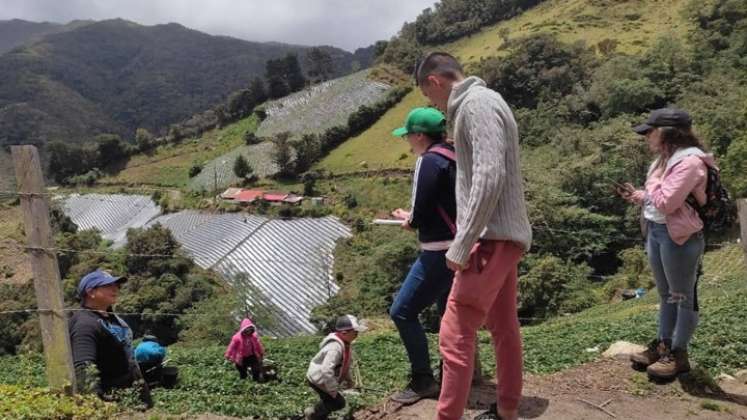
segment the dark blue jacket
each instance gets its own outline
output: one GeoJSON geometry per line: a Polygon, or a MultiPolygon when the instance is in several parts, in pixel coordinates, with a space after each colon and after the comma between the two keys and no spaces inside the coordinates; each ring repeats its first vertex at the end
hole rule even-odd
{"type": "Polygon", "coordinates": [[[421,157],[416,165],[413,183],[413,193],[412,212],[410,218],[410,226],[418,230],[418,239],[422,243],[452,240],[454,236],[451,229],[438,210],[439,205],[447,213],[451,223],[456,224],[456,201],[455,194],[456,172],[456,163],[437,153],[431,151],[436,145],[454,151],[453,146],[446,143],[438,143],[430,146],[428,150],[421,157]]]}

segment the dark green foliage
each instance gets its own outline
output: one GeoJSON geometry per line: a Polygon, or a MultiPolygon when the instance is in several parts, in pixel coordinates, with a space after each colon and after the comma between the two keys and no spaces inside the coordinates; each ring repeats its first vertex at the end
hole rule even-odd
{"type": "Polygon", "coordinates": [[[289,133],[285,132],[276,135],[272,140],[274,147],[272,154],[272,160],[278,167],[279,171],[278,176],[285,177],[294,175],[294,169],[292,160],[293,156],[289,133]]]}
{"type": "Polygon", "coordinates": [[[267,61],[265,75],[267,82],[268,96],[272,99],[276,99],[287,95],[303,88],[306,81],[300,66],[297,55],[293,54],[289,54],[282,58],[267,61]]]}
{"type": "Polygon", "coordinates": [[[140,228],[127,230],[127,244],[124,249],[127,253],[125,264],[129,274],[146,274],[157,276],[167,273],[185,274],[191,266],[191,262],[179,254],[180,246],[169,230],[161,225],[157,224],[147,229],[140,228]],[[159,257],[152,257],[148,255],[156,255],[159,257]]]}
{"type": "Polygon", "coordinates": [[[142,128],[138,128],[135,133],[135,142],[140,152],[144,152],[152,149],[155,145],[155,137],[146,129],[142,128]]]}
{"type": "Polygon", "coordinates": [[[202,171],[203,167],[201,164],[194,164],[190,167],[189,172],[189,177],[192,178],[196,176],[202,171]]]}
{"type": "Polygon", "coordinates": [[[505,19],[509,19],[522,11],[539,4],[542,0],[442,0],[435,5],[435,9],[427,8],[418,16],[415,22],[404,24],[398,35],[388,42],[382,41],[375,46],[377,61],[397,66],[408,74],[413,71],[413,67],[427,46],[442,44],[475,33],[483,27],[505,19]]]}
{"type": "Polygon", "coordinates": [[[49,162],[48,166],[49,172],[56,182],[63,183],[69,177],[85,173],[97,164],[97,160],[96,152],[93,148],[79,145],[69,145],[65,143],[56,141],[48,144],[46,148],[46,152],[49,162]]]}
{"type": "Polygon", "coordinates": [[[556,100],[572,92],[575,85],[587,79],[594,59],[590,51],[582,44],[564,45],[551,35],[541,34],[513,41],[508,45],[512,52],[508,57],[482,59],[475,71],[482,75],[489,86],[502,94],[511,106],[534,108],[539,102],[556,100]]]}
{"type": "MultiPolygon", "coordinates": [[[[14,314],[3,314],[0,318],[0,355],[14,354],[22,347],[29,347],[35,350],[39,348],[41,343],[35,341],[41,338],[38,332],[38,318],[32,313],[16,313],[14,314]]],[[[29,283],[22,285],[0,283],[0,311],[10,311],[37,308],[33,284],[29,283]]]]}
{"type": "Polygon", "coordinates": [[[577,312],[598,303],[595,298],[588,277],[592,270],[587,265],[567,262],[559,258],[550,256],[524,258],[522,265],[522,275],[519,283],[520,291],[520,315],[526,317],[542,317],[559,313],[566,313],[577,312]]]}
{"type": "Polygon", "coordinates": [[[698,24],[698,30],[692,32],[691,36],[699,55],[706,59],[716,58],[718,55],[736,65],[745,65],[743,60],[747,54],[747,38],[745,38],[745,25],[747,21],[747,4],[739,0],[714,0],[703,2],[693,0],[690,5],[690,13],[698,24]]]}
{"type": "Polygon", "coordinates": [[[295,166],[294,170],[297,175],[307,171],[321,156],[321,143],[318,135],[314,134],[305,134],[298,140],[294,142],[292,146],[295,151],[295,166]]]}
{"type": "Polygon", "coordinates": [[[134,313],[142,313],[146,315],[125,317],[137,336],[150,331],[168,344],[177,340],[179,332],[186,324],[177,322],[176,316],[159,314],[178,314],[190,309],[195,303],[212,296],[215,282],[211,275],[197,268],[192,261],[181,255],[179,245],[168,230],[158,224],[148,229],[132,229],[128,231],[123,264],[129,281],[124,285],[117,308],[117,312],[134,313]]]}
{"type": "Polygon", "coordinates": [[[195,304],[192,308],[186,310],[184,315],[177,320],[182,329],[179,334],[179,340],[191,346],[202,346],[207,344],[228,343],[237,329],[237,319],[242,312],[234,288],[216,294],[195,304]]]}
{"type": "Polygon", "coordinates": [[[110,134],[100,134],[94,138],[97,156],[97,164],[94,166],[102,169],[107,168],[111,163],[119,162],[128,156],[131,152],[130,146],[122,141],[118,135],[110,134]]]}
{"type": "Polygon", "coordinates": [[[240,155],[235,159],[233,167],[233,171],[236,176],[241,179],[245,179],[253,175],[254,171],[249,164],[246,159],[243,155],[240,155]]]}
{"type": "Polygon", "coordinates": [[[303,196],[312,196],[316,194],[316,185],[318,174],[314,173],[305,173],[302,179],[303,183],[304,190],[303,188],[303,196]]]}
{"type": "Polygon", "coordinates": [[[263,140],[257,136],[256,135],[254,131],[255,130],[247,130],[244,135],[244,140],[246,145],[252,145],[260,143],[263,140]]]}
{"type": "Polygon", "coordinates": [[[176,341],[180,330],[185,324],[178,322],[177,316],[165,314],[180,314],[191,308],[194,304],[212,295],[213,291],[213,281],[208,275],[196,272],[178,275],[167,271],[159,276],[143,276],[135,274],[129,275],[129,280],[124,286],[117,307],[117,312],[128,313],[143,313],[144,315],[133,316],[123,315],[137,336],[147,333],[151,333],[157,336],[164,344],[170,344],[176,341]]]}
{"type": "Polygon", "coordinates": [[[358,202],[356,196],[352,193],[348,193],[343,199],[344,204],[345,204],[348,209],[352,209],[358,206],[358,202]]]}
{"type": "Polygon", "coordinates": [[[306,67],[309,78],[314,82],[322,82],[328,80],[333,73],[334,69],[334,64],[331,55],[323,49],[317,47],[310,49],[306,57],[306,67]]]}

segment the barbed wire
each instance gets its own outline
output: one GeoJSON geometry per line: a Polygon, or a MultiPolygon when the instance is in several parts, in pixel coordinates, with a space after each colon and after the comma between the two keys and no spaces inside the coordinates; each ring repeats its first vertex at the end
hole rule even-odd
{"type": "MultiPolygon", "coordinates": [[[[189,250],[182,250],[186,255],[180,255],[179,252],[170,254],[133,253],[124,252],[115,250],[104,251],[94,250],[79,250],[67,248],[49,247],[40,247],[26,246],[15,243],[4,242],[0,244],[1,245],[23,251],[40,251],[52,253],[65,253],[82,254],[105,255],[111,255],[118,252],[121,255],[126,257],[149,258],[167,258],[194,257],[189,250]]],[[[242,260],[249,260],[253,262],[268,263],[293,264],[304,264],[308,265],[319,264],[324,260],[329,259],[326,257],[321,257],[317,260],[311,259],[285,259],[263,258],[245,258],[242,260]]]]}
{"type": "MultiPolygon", "coordinates": [[[[211,317],[216,315],[213,313],[197,313],[193,312],[183,313],[161,313],[139,312],[123,312],[113,311],[108,313],[115,315],[128,317],[132,316],[149,317],[169,317],[176,318],[188,316],[203,317],[211,317]]],[[[48,313],[57,314],[61,312],[65,313],[76,312],[104,312],[85,308],[64,308],[60,310],[47,309],[27,308],[28,309],[7,310],[0,311],[0,315],[27,314],[37,314],[48,313]]],[[[543,321],[563,316],[558,314],[557,316],[535,317],[517,317],[521,321],[543,321]]]]}

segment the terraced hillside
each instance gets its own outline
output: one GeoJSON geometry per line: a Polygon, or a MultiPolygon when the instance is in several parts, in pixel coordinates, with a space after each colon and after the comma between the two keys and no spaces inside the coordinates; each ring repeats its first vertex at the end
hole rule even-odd
{"type": "MultiPolygon", "coordinates": [[[[628,53],[638,53],[647,49],[660,36],[666,33],[676,36],[684,36],[693,26],[683,15],[689,0],[636,0],[612,2],[596,0],[548,0],[514,18],[483,29],[479,33],[431,50],[444,50],[456,55],[466,66],[478,62],[481,58],[503,54],[504,37],[514,39],[541,33],[556,34],[561,42],[570,42],[582,41],[591,47],[606,39],[617,40],[617,51],[628,53]]],[[[334,172],[345,172],[360,169],[360,163],[365,161],[370,168],[412,166],[409,159],[400,160],[400,156],[409,152],[405,143],[392,142],[390,133],[392,129],[400,126],[412,107],[428,105],[427,101],[418,91],[414,91],[363,134],[349,140],[322,160],[317,167],[334,172]]]]}
{"type": "Polygon", "coordinates": [[[364,70],[348,76],[328,81],[277,100],[267,102],[264,107],[267,113],[267,117],[261,124],[257,132],[258,137],[269,137],[282,132],[290,132],[293,137],[311,133],[321,133],[325,130],[332,127],[346,124],[349,115],[363,105],[371,105],[384,98],[391,86],[369,79],[369,70],[364,70]]]}

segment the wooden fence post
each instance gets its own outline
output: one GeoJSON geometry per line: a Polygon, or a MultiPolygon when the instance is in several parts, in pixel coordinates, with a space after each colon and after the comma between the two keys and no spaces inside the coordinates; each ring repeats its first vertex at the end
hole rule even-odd
{"type": "Polygon", "coordinates": [[[739,213],[740,235],[740,241],[743,249],[745,253],[745,263],[747,266],[747,199],[741,199],[737,201],[739,213]]]}
{"type": "Polygon", "coordinates": [[[61,282],[56,253],[48,249],[55,246],[49,219],[49,206],[48,199],[44,194],[44,183],[39,155],[36,146],[25,145],[11,147],[24,222],[32,268],[44,350],[48,384],[51,388],[72,393],[76,390],[74,369],[73,365],[67,318],[65,313],[61,282]]]}

